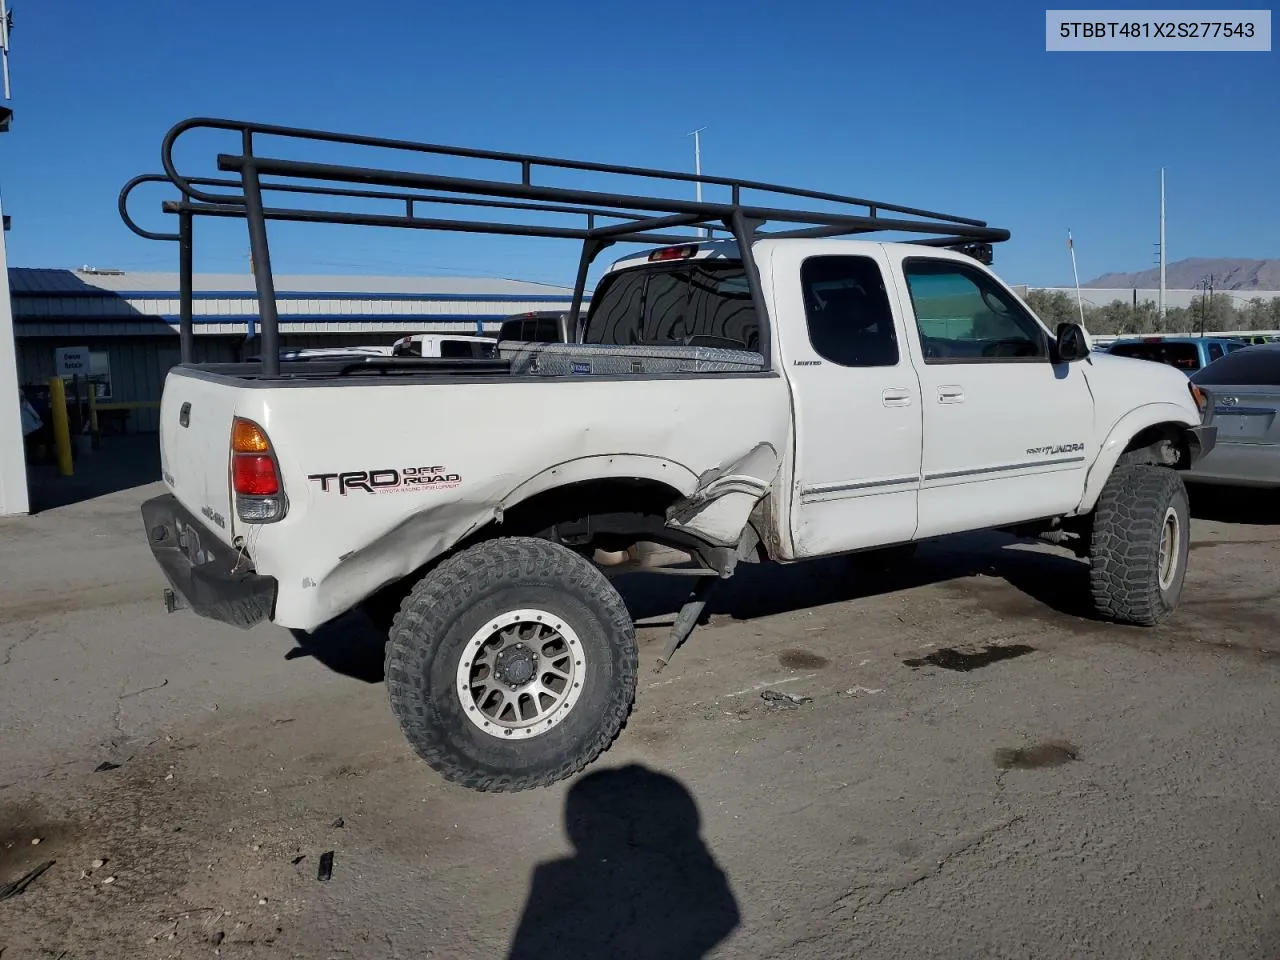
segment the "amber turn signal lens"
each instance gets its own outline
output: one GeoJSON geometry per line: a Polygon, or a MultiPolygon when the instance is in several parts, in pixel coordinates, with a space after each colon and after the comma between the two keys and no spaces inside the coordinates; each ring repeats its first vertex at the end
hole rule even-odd
{"type": "Polygon", "coordinates": [[[1205,411],[1207,403],[1207,398],[1203,392],[1193,383],[1189,383],[1189,389],[1198,408],[1201,413],[1205,411]]]}
{"type": "Polygon", "coordinates": [[[264,431],[256,423],[244,419],[236,418],[233,423],[232,440],[232,450],[236,453],[264,453],[270,451],[270,443],[264,431]]]}

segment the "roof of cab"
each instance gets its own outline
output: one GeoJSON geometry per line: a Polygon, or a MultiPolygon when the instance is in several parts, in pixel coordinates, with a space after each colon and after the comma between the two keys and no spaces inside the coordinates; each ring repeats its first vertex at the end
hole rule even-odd
{"type": "MultiPolygon", "coordinates": [[[[710,240],[691,238],[689,242],[658,247],[651,247],[619,258],[610,265],[606,273],[643,266],[653,262],[677,263],[683,260],[721,259],[732,260],[740,259],[739,248],[736,239],[710,240]],[[666,261],[650,260],[659,251],[676,250],[693,246],[695,251],[688,257],[674,257],[666,261]]],[[[765,234],[756,238],[762,242],[812,242],[844,245],[846,250],[855,246],[880,248],[888,252],[896,252],[906,255],[929,255],[941,258],[966,261],[972,259],[961,252],[943,247],[928,246],[902,241],[885,241],[844,237],[818,238],[774,238],[765,234]]]]}
{"type": "Polygon", "coordinates": [[[608,272],[644,265],[650,262],[651,256],[660,251],[678,249],[691,246],[695,248],[691,256],[683,259],[739,259],[739,250],[737,241],[732,239],[720,240],[700,240],[691,238],[690,243],[647,248],[617,259],[610,266],[608,272]]]}

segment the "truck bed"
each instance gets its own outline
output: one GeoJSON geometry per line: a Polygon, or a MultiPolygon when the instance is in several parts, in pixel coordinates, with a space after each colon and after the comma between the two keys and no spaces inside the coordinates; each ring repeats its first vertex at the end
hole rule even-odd
{"type": "Polygon", "coordinates": [[[522,344],[501,360],[370,359],[353,362],[284,362],[277,377],[264,376],[255,364],[177,366],[167,378],[160,414],[164,480],[181,505],[221,544],[242,549],[256,571],[280,582],[273,619],[284,625],[308,630],[340,613],[380,586],[408,573],[537,491],[604,475],[660,483],[687,497],[701,489],[702,478],[724,473],[763,445],[766,449],[753,473],[761,488],[753,495],[736,495],[709,524],[739,533],[754,502],[774,480],[791,426],[787,382],[776,372],[764,372],[762,355],[703,347],[623,347],[577,344],[522,344]],[[249,524],[239,520],[228,474],[229,438],[237,417],[258,424],[270,438],[288,502],[287,514],[277,522],[249,524]]]}
{"type": "Polygon", "coordinates": [[[500,345],[497,359],[388,357],[379,356],[303,361],[282,361],[279,376],[264,377],[260,364],[250,362],[191,365],[183,369],[217,378],[249,382],[267,382],[279,387],[298,380],[312,386],[328,381],[347,382],[375,377],[393,377],[418,382],[432,382],[509,377],[538,378],[639,376],[720,373],[758,373],[764,369],[764,357],[756,352],[718,347],[672,344],[644,344],[632,345],[543,343],[509,341],[500,345]]]}

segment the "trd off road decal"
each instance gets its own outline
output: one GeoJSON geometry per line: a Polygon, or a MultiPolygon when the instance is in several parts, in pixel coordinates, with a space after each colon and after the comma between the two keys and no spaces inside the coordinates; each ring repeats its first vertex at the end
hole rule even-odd
{"type": "Polygon", "coordinates": [[[1073,453],[1082,453],[1085,449],[1085,444],[1077,442],[1057,445],[1028,448],[1025,453],[1029,456],[1055,456],[1073,453]]]}
{"type": "Polygon", "coordinates": [[[345,496],[352,491],[371,494],[421,492],[455,488],[461,483],[461,475],[447,471],[443,465],[394,469],[383,469],[314,474],[308,476],[309,480],[319,483],[321,493],[336,493],[345,496]]]}

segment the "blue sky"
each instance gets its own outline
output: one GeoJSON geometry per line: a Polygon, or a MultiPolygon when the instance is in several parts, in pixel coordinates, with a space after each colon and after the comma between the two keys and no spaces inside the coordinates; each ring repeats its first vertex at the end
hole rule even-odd
{"type": "MultiPolygon", "coordinates": [[[[193,114],[219,115],[482,147],[681,169],[692,167],[691,129],[704,124],[703,172],[789,183],[983,218],[1014,233],[997,253],[996,267],[1010,282],[1069,283],[1066,230],[1073,230],[1082,278],[1151,266],[1157,232],[1158,168],[1167,167],[1169,259],[1197,256],[1280,257],[1280,54],[1096,54],[1044,52],[1044,7],[1025,3],[969,4],[766,2],[613,5],[581,0],[439,4],[420,1],[176,3],[172,0],[19,2],[12,44],[14,126],[0,141],[0,182],[14,226],[8,238],[11,265],[174,270],[176,248],[133,237],[115,213],[116,193],[126,178],[158,167],[160,139],[170,124],[193,114]]],[[[276,272],[494,275],[567,283],[577,256],[572,241],[533,241],[361,228],[272,225],[276,272]]],[[[203,221],[197,227],[197,271],[248,271],[244,223],[203,221]]],[[[139,205],[140,217],[159,225],[158,192],[139,205]]]]}

